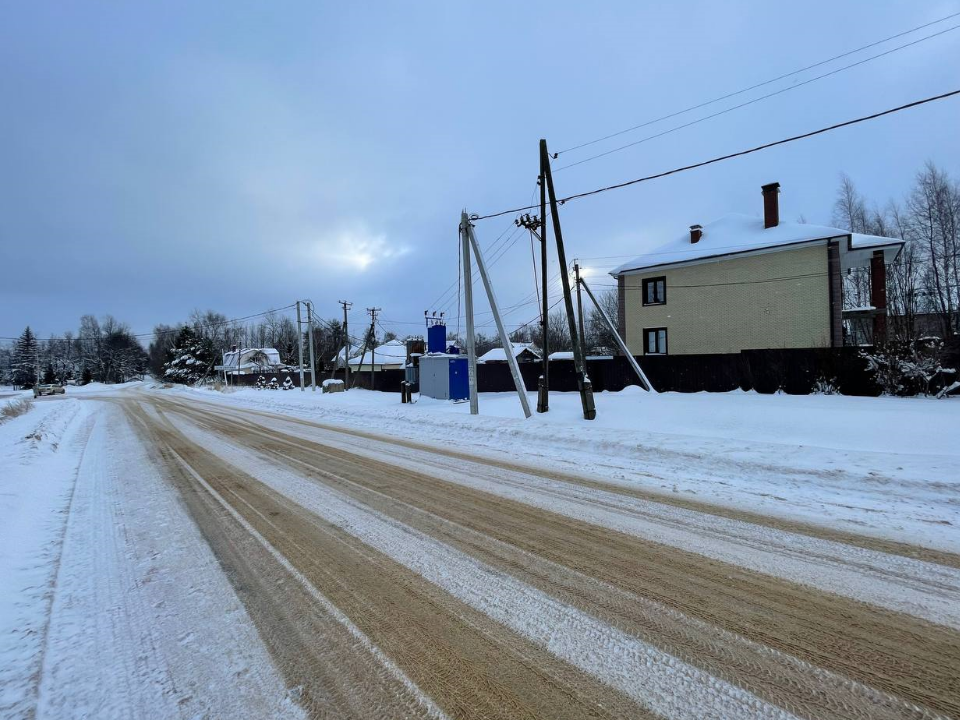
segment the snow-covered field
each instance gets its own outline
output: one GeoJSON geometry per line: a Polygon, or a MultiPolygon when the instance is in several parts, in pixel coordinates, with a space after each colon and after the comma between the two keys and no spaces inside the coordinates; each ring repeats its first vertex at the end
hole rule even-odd
{"type": "Polygon", "coordinates": [[[910,398],[766,395],[748,392],[649,395],[638,388],[596,395],[597,419],[583,421],[578,393],[552,393],[550,412],[524,419],[515,393],[482,394],[479,417],[470,417],[468,404],[422,398],[413,405],[401,405],[398,394],[354,390],[336,393],[242,389],[224,392],[178,388],[162,392],[196,394],[206,400],[288,414],[328,424],[384,434],[589,475],[742,510],[843,528],[847,530],[957,552],[960,546],[960,401],[910,398]]]}

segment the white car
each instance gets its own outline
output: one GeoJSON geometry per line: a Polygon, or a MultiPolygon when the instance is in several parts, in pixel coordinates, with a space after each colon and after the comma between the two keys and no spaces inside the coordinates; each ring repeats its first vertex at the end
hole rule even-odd
{"type": "Polygon", "coordinates": [[[65,389],[63,386],[52,384],[41,384],[35,386],[33,390],[34,396],[35,398],[44,395],[65,394],[65,389]]]}

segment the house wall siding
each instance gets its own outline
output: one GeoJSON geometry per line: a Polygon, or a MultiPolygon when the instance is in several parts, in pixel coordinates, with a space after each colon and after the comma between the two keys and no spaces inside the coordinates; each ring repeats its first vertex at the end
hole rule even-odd
{"type": "Polygon", "coordinates": [[[643,355],[643,328],[667,327],[668,354],[733,353],[748,349],[813,348],[831,346],[830,295],[827,252],[822,244],[747,256],[622,276],[625,340],[633,355],[643,355]],[[666,276],[666,305],[642,306],[642,279],[666,276]]]}

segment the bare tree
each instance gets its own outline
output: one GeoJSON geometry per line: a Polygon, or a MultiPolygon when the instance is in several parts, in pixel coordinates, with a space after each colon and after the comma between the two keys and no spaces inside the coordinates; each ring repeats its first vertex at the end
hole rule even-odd
{"type": "Polygon", "coordinates": [[[918,174],[914,188],[906,201],[909,235],[922,248],[926,266],[924,274],[924,308],[938,315],[944,338],[956,333],[957,309],[960,304],[960,258],[960,186],[929,161],[918,174]]]}
{"type": "MultiPolygon", "coordinates": [[[[567,319],[565,311],[561,308],[557,308],[548,315],[547,324],[547,332],[548,348],[551,353],[559,351],[569,351],[573,349],[570,337],[567,319]]],[[[542,339],[542,330],[538,327],[535,336],[538,346],[543,348],[542,339]]]]}
{"type": "MultiPolygon", "coordinates": [[[[867,234],[869,213],[864,199],[860,194],[851,178],[842,172],[834,206],[832,220],[837,227],[848,230],[853,233],[867,234]]],[[[867,269],[855,268],[847,271],[843,278],[843,292],[844,308],[864,307],[870,304],[870,278],[867,269]]]]}
{"type": "MultiPolygon", "coordinates": [[[[587,314],[586,335],[586,343],[588,350],[605,353],[616,352],[617,344],[615,337],[606,324],[599,310],[591,304],[589,300],[585,295],[584,300],[589,303],[590,310],[587,314]]],[[[618,294],[616,290],[611,289],[601,293],[596,297],[615,327],[618,325],[619,309],[618,294]]]]}
{"type": "Polygon", "coordinates": [[[905,244],[897,260],[889,266],[887,276],[888,304],[890,319],[890,330],[894,336],[902,340],[915,339],[917,327],[916,317],[919,311],[924,265],[921,249],[911,235],[908,217],[897,202],[891,201],[887,207],[886,216],[889,222],[891,235],[903,239],[905,244]]]}

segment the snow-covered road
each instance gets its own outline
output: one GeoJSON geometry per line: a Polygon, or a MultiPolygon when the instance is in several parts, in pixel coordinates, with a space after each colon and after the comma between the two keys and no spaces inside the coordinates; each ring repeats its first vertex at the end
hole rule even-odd
{"type": "MultiPolygon", "coordinates": [[[[0,597],[0,659],[3,665],[0,717],[20,717],[695,718],[960,718],[960,561],[947,532],[921,547],[879,526],[868,534],[651,492],[621,467],[616,478],[515,462],[504,456],[472,454],[468,440],[447,448],[241,407],[194,394],[135,388],[84,397],[45,399],[0,429],[0,442],[20,459],[10,468],[31,491],[7,493],[20,516],[45,520],[1,529],[0,541],[26,543],[0,557],[13,582],[0,597]]],[[[656,474],[670,472],[662,455],[654,458],[656,474]]]]}

